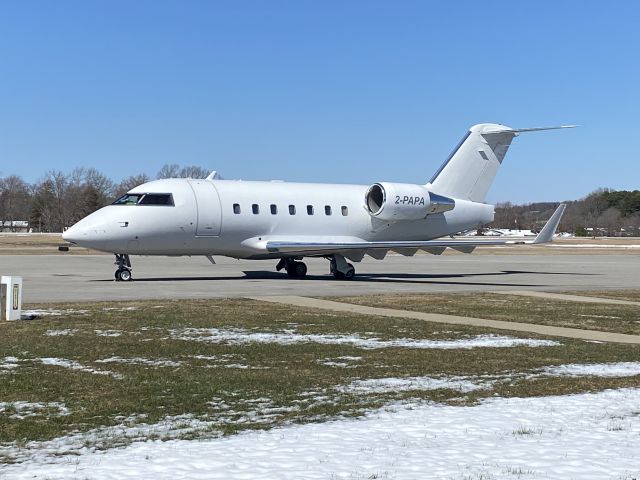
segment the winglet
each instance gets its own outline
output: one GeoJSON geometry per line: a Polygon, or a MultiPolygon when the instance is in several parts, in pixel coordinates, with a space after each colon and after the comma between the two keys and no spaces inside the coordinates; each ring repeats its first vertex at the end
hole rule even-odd
{"type": "Polygon", "coordinates": [[[553,214],[536,237],[532,243],[533,244],[538,244],[551,242],[558,226],[562,216],[566,207],[566,204],[560,204],[553,214]]]}

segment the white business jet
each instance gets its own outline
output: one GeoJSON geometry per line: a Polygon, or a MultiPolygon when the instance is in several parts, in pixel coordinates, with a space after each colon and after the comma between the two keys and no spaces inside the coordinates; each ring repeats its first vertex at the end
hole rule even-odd
{"type": "Polygon", "coordinates": [[[303,257],[324,257],[330,261],[330,272],[338,279],[352,279],[356,271],[349,261],[358,262],[366,255],[382,260],[389,250],[409,257],[420,251],[439,255],[448,247],[466,253],[478,246],[523,243],[539,244],[551,241],[565,207],[561,204],[533,241],[440,238],[466,230],[477,228],[493,221],[494,207],[483,202],[513,138],[522,132],[574,127],[570,126],[516,129],[498,124],[480,124],[472,127],[426,185],[383,182],[365,185],[323,184],[222,180],[214,172],[205,179],[166,179],[148,182],[133,189],[110,205],[100,209],[75,224],[62,235],[65,240],[81,246],[115,254],[117,268],[115,280],[127,281],[132,279],[130,255],[205,256],[214,264],[213,256],[219,255],[242,259],[278,259],[277,271],[284,269],[290,277],[301,278],[308,272],[303,257]]]}

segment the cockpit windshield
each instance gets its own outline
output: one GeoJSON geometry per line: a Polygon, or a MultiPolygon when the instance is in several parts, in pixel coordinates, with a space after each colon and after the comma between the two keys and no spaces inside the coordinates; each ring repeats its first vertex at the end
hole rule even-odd
{"type": "Polygon", "coordinates": [[[159,193],[135,194],[127,193],[115,201],[112,205],[149,205],[170,206],[174,206],[173,198],[171,194],[159,193]]]}

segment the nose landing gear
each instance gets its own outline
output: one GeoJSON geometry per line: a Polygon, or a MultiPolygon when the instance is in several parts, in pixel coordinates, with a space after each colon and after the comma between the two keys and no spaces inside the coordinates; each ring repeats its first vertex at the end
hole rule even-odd
{"type": "Polygon", "coordinates": [[[131,281],[132,277],[131,270],[131,264],[130,260],[129,255],[125,254],[115,254],[116,259],[115,263],[118,267],[114,275],[116,281],[131,281]]]}

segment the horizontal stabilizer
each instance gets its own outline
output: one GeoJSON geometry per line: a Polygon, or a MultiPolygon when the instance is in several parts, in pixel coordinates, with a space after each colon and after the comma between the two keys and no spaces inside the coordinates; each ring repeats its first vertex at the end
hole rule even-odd
{"type": "Polygon", "coordinates": [[[485,129],[482,133],[483,136],[487,135],[508,133],[517,134],[527,132],[539,131],[552,130],[574,128],[579,127],[579,125],[564,125],[560,126],[542,127],[522,128],[518,129],[510,128],[497,128],[494,130],[489,130],[485,129]]]}

